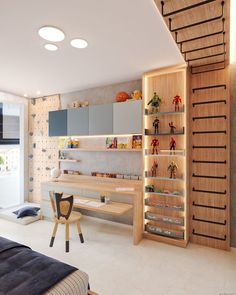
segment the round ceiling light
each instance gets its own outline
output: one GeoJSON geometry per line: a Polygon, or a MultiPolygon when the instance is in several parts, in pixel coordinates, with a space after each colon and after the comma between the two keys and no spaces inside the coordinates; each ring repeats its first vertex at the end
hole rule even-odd
{"type": "Polygon", "coordinates": [[[63,40],[64,40],[65,36],[64,32],[61,30],[55,27],[51,26],[43,26],[45,27],[41,27],[38,31],[39,36],[44,39],[48,41],[55,42],[59,42],[63,40]]]}
{"type": "Polygon", "coordinates": [[[54,44],[46,44],[45,43],[44,48],[50,51],[57,51],[58,50],[58,46],[57,46],[54,44]]]}
{"type": "Polygon", "coordinates": [[[88,42],[86,40],[78,38],[74,39],[72,39],[70,43],[72,47],[78,48],[81,49],[86,48],[88,46],[88,42]]]}

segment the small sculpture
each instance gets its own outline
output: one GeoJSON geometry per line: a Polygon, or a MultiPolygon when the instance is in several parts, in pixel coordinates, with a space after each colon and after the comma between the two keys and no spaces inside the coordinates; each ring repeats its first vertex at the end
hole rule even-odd
{"type": "Polygon", "coordinates": [[[175,127],[173,122],[171,121],[169,124],[170,129],[170,133],[172,134],[176,133],[175,132],[176,127],[175,127]]]}
{"type": "Polygon", "coordinates": [[[171,150],[172,152],[172,150],[175,151],[176,147],[176,142],[174,138],[172,137],[169,145],[170,149],[170,154],[172,154],[171,150]]]}
{"type": "Polygon", "coordinates": [[[152,177],[156,177],[157,175],[158,163],[155,161],[154,161],[152,166],[151,169],[151,175],[152,177]]]}
{"type": "Polygon", "coordinates": [[[156,138],[154,138],[153,140],[152,138],[151,145],[153,147],[152,150],[152,154],[158,154],[159,140],[156,138]]]}
{"type": "Polygon", "coordinates": [[[159,133],[159,126],[160,120],[156,117],[152,124],[154,128],[154,133],[155,135],[159,133]]]}
{"type": "Polygon", "coordinates": [[[142,98],[142,92],[139,90],[134,90],[131,94],[131,98],[134,100],[141,100],[142,98]]]}
{"type": "Polygon", "coordinates": [[[173,99],[173,103],[175,106],[175,112],[180,111],[180,105],[182,101],[181,97],[178,95],[176,95],[173,99]]]}
{"type": "Polygon", "coordinates": [[[154,96],[153,97],[148,103],[148,105],[151,105],[152,109],[152,113],[156,113],[159,112],[160,105],[162,102],[162,98],[155,93],[157,92],[154,92],[154,96]]]}
{"type": "Polygon", "coordinates": [[[172,161],[168,167],[167,169],[170,173],[170,177],[171,179],[174,178],[175,180],[176,176],[176,175],[178,168],[177,164],[173,161],[172,161]]]}

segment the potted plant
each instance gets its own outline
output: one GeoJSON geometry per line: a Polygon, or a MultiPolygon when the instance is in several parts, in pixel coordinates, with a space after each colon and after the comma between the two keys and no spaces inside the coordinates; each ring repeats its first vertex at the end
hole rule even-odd
{"type": "Polygon", "coordinates": [[[3,166],[5,162],[3,157],[1,155],[0,157],[0,172],[2,170],[2,166],[3,166]]]}

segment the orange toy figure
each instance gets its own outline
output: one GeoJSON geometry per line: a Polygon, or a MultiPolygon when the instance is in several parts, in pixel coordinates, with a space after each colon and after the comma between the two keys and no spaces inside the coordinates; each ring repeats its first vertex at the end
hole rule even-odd
{"type": "Polygon", "coordinates": [[[170,133],[172,134],[176,133],[175,132],[176,127],[175,127],[173,122],[171,121],[169,124],[170,129],[170,133]]]}
{"type": "Polygon", "coordinates": [[[173,102],[172,102],[175,106],[175,112],[180,111],[180,105],[182,101],[181,97],[178,95],[177,95],[173,98],[173,102]]]}
{"type": "Polygon", "coordinates": [[[153,147],[152,150],[152,154],[158,154],[159,140],[157,138],[153,138],[155,139],[152,139],[151,146],[153,147]]]}
{"type": "Polygon", "coordinates": [[[172,150],[175,151],[176,147],[176,142],[174,138],[172,136],[169,146],[170,150],[170,154],[172,154],[172,150]]]}

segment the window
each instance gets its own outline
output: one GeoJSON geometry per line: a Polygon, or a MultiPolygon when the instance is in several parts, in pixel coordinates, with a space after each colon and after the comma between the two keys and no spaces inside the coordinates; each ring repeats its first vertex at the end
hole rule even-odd
{"type": "Polygon", "coordinates": [[[19,109],[15,104],[0,103],[0,145],[11,145],[11,144],[15,145],[20,143],[20,116],[19,109]]]}

